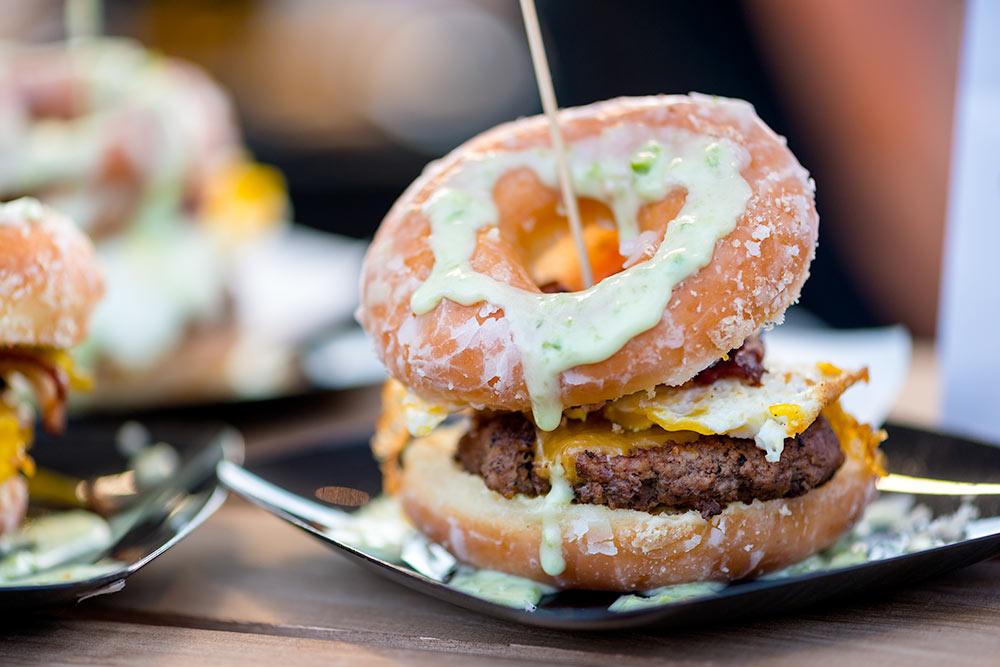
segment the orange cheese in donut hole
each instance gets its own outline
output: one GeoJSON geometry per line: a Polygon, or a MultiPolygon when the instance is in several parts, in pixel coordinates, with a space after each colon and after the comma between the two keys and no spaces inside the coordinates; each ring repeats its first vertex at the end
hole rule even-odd
{"type": "Polygon", "coordinates": [[[664,96],[615,100],[560,112],[574,183],[591,237],[591,248],[604,279],[585,291],[543,295],[538,284],[557,275],[575,289],[572,260],[563,268],[548,253],[562,255],[553,162],[544,118],[527,118],[487,131],[434,164],[407,190],[383,221],[365,261],[359,319],[376,341],[376,349],[391,374],[425,399],[460,404],[546,415],[541,428],[554,427],[559,407],[599,402],[662,384],[680,385],[762,327],[779,320],[798,295],[814,251],[818,224],[810,179],[781,140],[763,124],[746,103],[702,96],[664,96]],[[602,251],[617,227],[619,256],[602,251]]]}
{"type": "MultiPolygon", "coordinates": [[[[579,264],[579,259],[569,228],[568,218],[562,213],[557,190],[546,185],[530,169],[516,169],[502,176],[493,189],[493,197],[500,213],[498,228],[500,233],[510,244],[521,265],[527,268],[534,284],[544,291],[548,288],[557,286],[572,292],[584,289],[579,264]]],[[[631,257],[622,257],[614,213],[606,204],[591,198],[577,198],[585,241],[595,281],[599,281],[651,256],[658,246],[670,221],[674,219],[684,203],[684,190],[675,188],[664,199],[642,206],[638,212],[639,231],[646,233],[645,244],[637,244],[631,257]]]]}
{"type": "MultiPolygon", "coordinates": [[[[576,291],[583,288],[578,258],[567,218],[562,212],[557,191],[545,185],[531,169],[519,168],[508,172],[499,178],[492,192],[499,214],[497,228],[502,239],[508,243],[513,257],[527,271],[533,283],[544,291],[557,287],[563,290],[576,291]]],[[[624,260],[617,252],[618,236],[612,211],[604,203],[588,198],[577,198],[585,240],[596,282],[621,270],[624,260]]]]}

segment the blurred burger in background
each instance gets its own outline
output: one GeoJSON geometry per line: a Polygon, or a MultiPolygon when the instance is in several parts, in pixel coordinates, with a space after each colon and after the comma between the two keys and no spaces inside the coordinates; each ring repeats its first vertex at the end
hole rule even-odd
{"type": "Polygon", "coordinates": [[[40,43],[0,42],[0,202],[30,195],[67,213],[94,239],[107,277],[107,295],[94,317],[91,336],[80,351],[80,363],[96,372],[98,391],[87,399],[100,407],[129,407],[272,395],[296,387],[298,382],[289,335],[278,341],[265,326],[252,326],[262,319],[281,319],[281,314],[255,307],[263,279],[275,273],[270,249],[285,233],[290,212],[284,181],[278,170],[255,162],[243,144],[228,95],[197,66],[149,50],[129,39],[89,37],[40,43]]]}
{"type": "Polygon", "coordinates": [[[141,403],[208,398],[233,393],[225,372],[228,353],[246,342],[235,328],[228,289],[231,265],[244,247],[281,226],[289,213],[282,178],[276,170],[254,163],[242,148],[232,110],[225,93],[195,66],[150,52],[131,41],[107,38],[39,45],[7,44],[0,47],[0,193],[4,200],[30,195],[66,212],[94,239],[108,278],[108,295],[95,317],[92,336],[82,352],[84,361],[99,375],[97,402],[141,403]]]}
{"type": "Polygon", "coordinates": [[[65,404],[70,390],[88,390],[91,382],[76,369],[66,350],[86,337],[89,317],[103,290],[102,279],[93,248],[84,235],[66,217],[28,198],[0,205],[0,535],[12,531],[22,520],[27,509],[28,495],[27,479],[35,474],[35,464],[27,452],[32,443],[36,414],[45,429],[52,433],[62,432],[65,420],[65,404]]]}

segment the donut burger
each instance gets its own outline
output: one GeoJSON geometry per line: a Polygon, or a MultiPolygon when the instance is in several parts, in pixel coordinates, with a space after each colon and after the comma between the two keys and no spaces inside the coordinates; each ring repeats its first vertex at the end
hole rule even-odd
{"type": "Polygon", "coordinates": [[[784,144],[743,101],[693,95],[617,99],[560,112],[560,121],[596,284],[585,287],[558,199],[555,162],[544,117],[526,118],[486,131],[427,168],[394,205],[379,229],[365,259],[358,316],[391,376],[372,447],[383,468],[386,486],[418,529],[468,564],[542,581],[558,587],[629,591],[691,581],[741,579],[788,566],[832,544],[855,522],[874,493],[882,434],[858,423],[839,407],[839,395],[867,375],[821,362],[799,366],[765,364],[761,331],[781,322],[786,308],[797,300],[815,249],[818,227],[812,181],[784,144]]]}
{"type": "Polygon", "coordinates": [[[57,433],[63,427],[65,402],[70,388],[85,388],[88,380],[76,372],[66,349],[80,342],[86,335],[89,316],[104,289],[93,246],[71,221],[31,199],[23,198],[0,206],[0,534],[13,530],[25,515],[28,496],[25,476],[33,474],[34,464],[26,452],[31,443],[34,416],[20,388],[32,389],[44,428],[57,433]]]}

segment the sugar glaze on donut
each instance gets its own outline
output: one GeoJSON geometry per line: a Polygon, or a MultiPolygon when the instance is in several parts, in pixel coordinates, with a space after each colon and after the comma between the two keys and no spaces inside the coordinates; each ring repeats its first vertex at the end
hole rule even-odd
{"type": "Polygon", "coordinates": [[[424,398],[498,409],[532,411],[540,429],[557,427],[564,406],[598,402],[661,384],[682,384],[763,325],[777,321],[797,297],[813,253],[817,227],[811,181],[779,137],[773,134],[746,103],[701,96],[663,96],[615,100],[561,112],[576,193],[605,206],[613,216],[625,268],[583,291],[545,294],[534,283],[522,251],[546,196],[554,198],[555,166],[542,117],[523,119],[480,135],[432,166],[404,194],[386,217],[366,258],[359,315],[391,373],[424,398]]]}

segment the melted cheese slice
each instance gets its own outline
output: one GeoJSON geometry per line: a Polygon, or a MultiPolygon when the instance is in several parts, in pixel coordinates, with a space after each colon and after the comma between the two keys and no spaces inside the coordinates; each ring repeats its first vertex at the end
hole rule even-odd
{"type": "Polygon", "coordinates": [[[578,481],[575,462],[578,454],[585,452],[597,455],[615,456],[627,454],[635,449],[659,447],[669,443],[691,442],[702,436],[694,431],[666,431],[660,428],[648,428],[635,432],[626,430],[599,417],[592,417],[584,421],[566,420],[557,428],[548,432],[539,430],[536,448],[536,473],[543,478],[549,478],[551,470],[559,465],[570,484],[578,481]]]}
{"type": "Polygon", "coordinates": [[[264,232],[275,227],[287,217],[288,201],[284,179],[279,171],[271,167],[245,160],[237,159],[223,165],[209,175],[205,185],[203,214],[209,228],[216,232],[225,240],[242,241],[258,237],[264,232]]]}
{"type": "Polygon", "coordinates": [[[15,409],[0,400],[0,484],[19,472],[29,476],[33,474],[35,469],[34,462],[27,454],[27,450],[32,438],[32,430],[30,426],[24,426],[15,409]]]}
{"type": "Polygon", "coordinates": [[[639,392],[611,402],[602,408],[603,415],[611,421],[633,431],[643,431],[655,425],[667,431],[691,431],[704,435],[727,435],[738,438],[754,439],[757,445],[766,452],[766,460],[773,462],[779,460],[785,439],[799,435],[811,425],[827,405],[836,400],[849,387],[860,380],[867,380],[867,369],[844,371],[829,364],[822,363],[814,365],[774,365],[763,374],[761,386],[750,386],[736,378],[724,378],[707,385],[690,383],[677,387],[660,386],[651,392],[639,392]]]}

